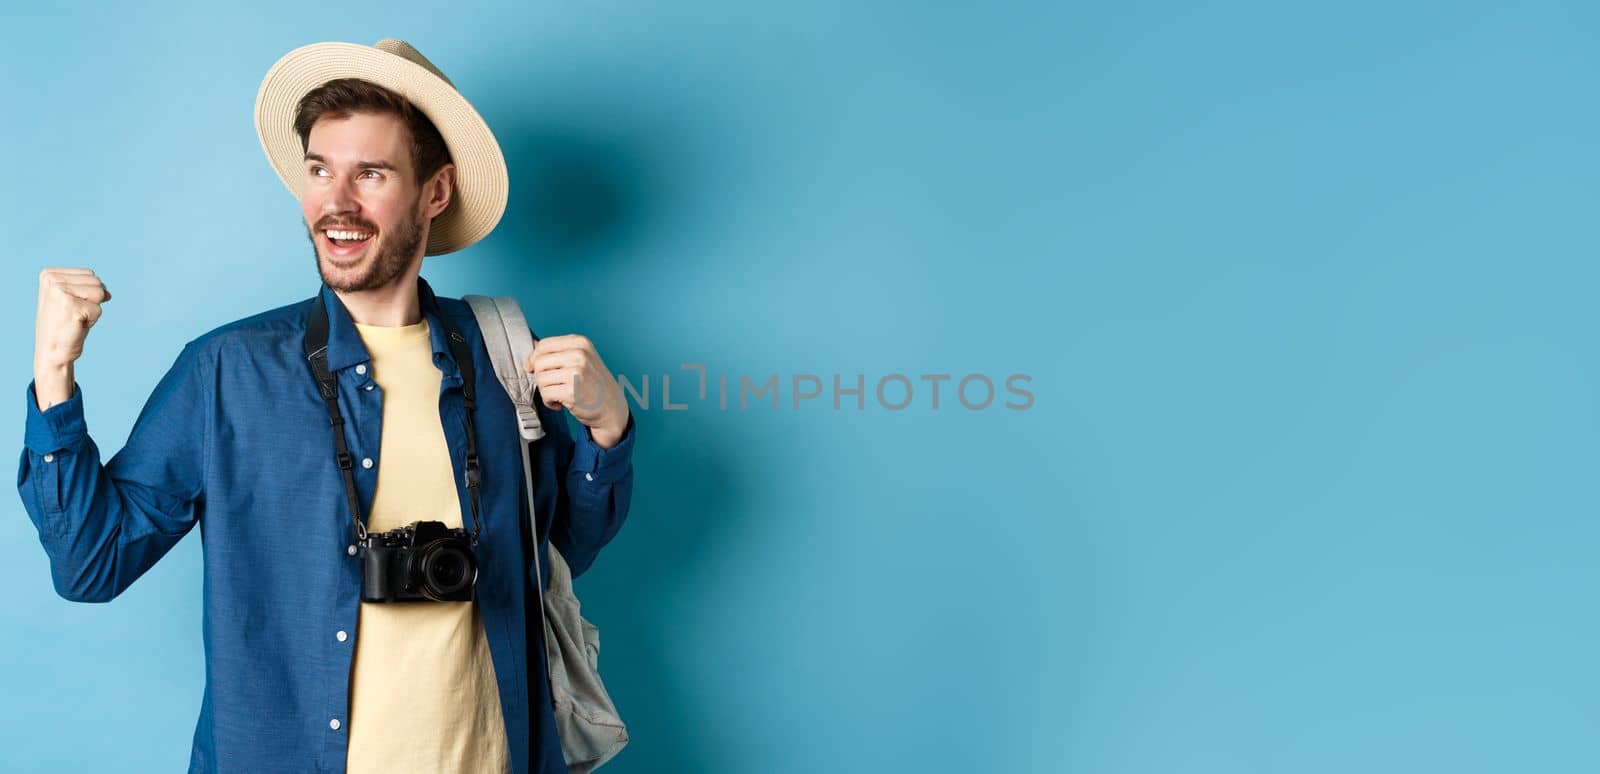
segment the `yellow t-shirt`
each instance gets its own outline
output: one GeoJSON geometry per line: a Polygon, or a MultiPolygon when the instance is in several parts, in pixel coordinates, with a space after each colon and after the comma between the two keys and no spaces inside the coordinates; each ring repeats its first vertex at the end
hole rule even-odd
{"type": "MultiPolygon", "coordinates": [[[[510,772],[509,754],[493,664],[477,602],[361,603],[350,690],[348,769],[351,774],[421,772],[510,772]]],[[[367,524],[370,532],[387,531],[418,520],[437,520],[454,529],[464,525],[439,409],[442,373],[433,362],[427,319],[415,325],[392,327],[355,324],[371,356],[371,376],[382,392],[382,428],[376,489],[367,524]]]]}

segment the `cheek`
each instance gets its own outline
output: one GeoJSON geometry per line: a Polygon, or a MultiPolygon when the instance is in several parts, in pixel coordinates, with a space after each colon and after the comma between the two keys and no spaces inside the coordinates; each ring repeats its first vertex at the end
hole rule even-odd
{"type": "Polygon", "coordinates": [[[368,211],[368,215],[380,228],[380,236],[385,235],[393,231],[406,220],[407,214],[405,206],[399,202],[383,202],[373,204],[368,211]]]}

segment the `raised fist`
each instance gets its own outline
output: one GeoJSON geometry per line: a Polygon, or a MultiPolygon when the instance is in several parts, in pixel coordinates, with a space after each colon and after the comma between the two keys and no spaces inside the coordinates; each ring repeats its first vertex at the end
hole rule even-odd
{"type": "Polygon", "coordinates": [[[52,268],[41,271],[36,328],[35,368],[59,368],[70,364],[81,356],[84,342],[90,329],[102,315],[102,303],[110,300],[111,294],[91,268],[52,268]]]}

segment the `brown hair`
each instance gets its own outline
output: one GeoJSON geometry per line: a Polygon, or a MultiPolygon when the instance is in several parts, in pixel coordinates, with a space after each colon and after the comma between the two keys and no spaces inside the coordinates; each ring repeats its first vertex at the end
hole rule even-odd
{"type": "Polygon", "coordinates": [[[408,100],[396,92],[362,79],[344,78],[330,81],[309,92],[299,101],[293,126],[301,140],[303,152],[307,149],[311,129],[319,118],[343,119],[353,114],[391,114],[401,119],[408,127],[411,137],[411,155],[416,181],[419,185],[451,159],[447,146],[432,121],[408,100]]]}

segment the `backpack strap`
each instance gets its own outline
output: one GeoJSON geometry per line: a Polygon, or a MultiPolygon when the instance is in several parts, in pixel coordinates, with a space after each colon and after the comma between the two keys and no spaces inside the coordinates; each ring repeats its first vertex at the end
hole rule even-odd
{"type": "MultiPolygon", "coordinates": [[[[522,440],[519,445],[524,471],[524,488],[527,494],[529,551],[534,564],[534,577],[538,590],[537,605],[541,619],[541,632],[548,632],[549,624],[543,602],[545,593],[538,549],[537,510],[534,500],[530,443],[545,435],[534,402],[537,398],[536,385],[522,366],[533,348],[531,333],[515,299],[508,297],[492,298],[480,295],[467,295],[462,298],[468,303],[478,320],[484,341],[496,374],[517,410],[522,440]],[[515,325],[505,319],[508,310],[515,325]]],[[[552,544],[548,549],[552,555],[557,551],[552,544]]]]}
{"type": "Polygon", "coordinates": [[[491,298],[480,295],[463,296],[477,317],[496,374],[516,408],[522,437],[526,443],[537,440],[545,435],[537,409],[537,386],[531,375],[522,368],[533,351],[534,340],[520,307],[514,298],[507,296],[491,298]]]}

